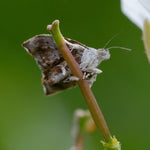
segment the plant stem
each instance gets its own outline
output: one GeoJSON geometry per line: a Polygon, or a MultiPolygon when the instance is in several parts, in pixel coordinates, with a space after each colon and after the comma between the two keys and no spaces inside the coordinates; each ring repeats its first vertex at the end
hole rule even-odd
{"type": "Polygon", "coordinates": [[[83,150],[84,139],[84,135],[82,134],[80,134],[76,140],[75,146],[77,150],[83,150]]]}
{"type": "Polygon", "coordinates": [[[111,137],[110,133],[105,120],[101,111],[91,90],[86,80],[83,80],[83,74],[79,67],[79,66],[72,55],[71,52],[66,45],[64,41],[64,39],[59,29],[59,20],[55,20],[52,24],[53,25],[48,25],[47,28],[52,34],[58,48],[61,52],[69,67],[72,72],[72,74],[80,79],[77,83],[78,83],[79,86],[85,100],[88,106],[89,110],[90,111],[94,121],[97,127],[106,141],[111,137]]]}

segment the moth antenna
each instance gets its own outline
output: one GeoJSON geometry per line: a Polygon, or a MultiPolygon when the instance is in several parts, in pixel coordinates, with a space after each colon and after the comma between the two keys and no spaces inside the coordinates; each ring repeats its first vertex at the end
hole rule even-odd
{"type": "Polygon", "coordinates": [[[116,37],[122,32],[120,32],[116,34],[108,40],[104,46],[104,50],[108,44],[116,37]]]}
{"type": "Polygon", "coordinates": [[[114,48],[118,48],[126,50],[131,51],[132,49],[124,47],[116,46],[111,47],[107,48],[107,50],[113,49],[114,48]]]}

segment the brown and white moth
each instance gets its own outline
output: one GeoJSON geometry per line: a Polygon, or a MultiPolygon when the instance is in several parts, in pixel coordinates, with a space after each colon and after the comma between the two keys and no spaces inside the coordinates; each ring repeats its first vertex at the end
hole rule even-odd
{"type": "MultiPolygon", "coordinates": [[[[73,76],[70,69],[69,68],[61,53],[57,47],[53,38],[52,35],[48,34],[42,34],[34,37],[24,42],[22,45],[27,51],[30,55],[34,57],[35,60],[40,68],[42,72],[42,82],[44,89],[45,94],[47,95],[51,95],[68,88],[76,86],[78,78],[73,76]]],[[[110,54],[108,50],[103,48],[101,49],[96,49],[89,47],[86,46],[74,40],[66,38],[64,38],[66,44],[69,49],[77,62],[84,75],[84,79],[88,81],[90,88],[96,79],[97,75],[98,74],[102,72],[102,71],[97,68],[98,66],[102,61],[110,58],[110,54]]]]}

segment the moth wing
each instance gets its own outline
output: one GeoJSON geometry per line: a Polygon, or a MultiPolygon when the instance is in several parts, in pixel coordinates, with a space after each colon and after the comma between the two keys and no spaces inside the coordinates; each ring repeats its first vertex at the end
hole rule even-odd
{"type": "MultiPolygon", "coordinates": [[[[45,94],[47,95],[51,95],[68,88],[72,87],[76,85],[76,82],[71,81],[67,83],[63,83],[63,81],[65,78],[65,77],[60,80],[56,79],[55,82],[51,80],[60,76],[61,76],[61,71],[58,66],[64,62],[64,60],[61,53],[58,49],[53,39],[52,35],[46,34],[40,34],[42,35],[33,36],[35,37],[31,38],[23,43],[22,45],[30,55],[34,57],[35,60],[42,71],[42,82],[45,94]],[[54,73],[55,75],[55,76],[53,75],[54,73]],[[56,69],[57,68],[59,69],[56,69]]],[[[68,73],[70,73],[70,70],[67,66],[66,71],[68,73]]],[[[77,54],[74,54],[75,58],[78,59],[77,54]]],[[[71,49],[71,45],[67,45],[69,49],[71,49]]]]}
{"type": "Polygon", "coordinates": [[[65,83],[62,81],[56,84],[50,85],[49,84],[49,83],[44,80],[41,82],[43,83],[44,93],[47,95],[53,95],[66,89],[72,88],[73,87],[77,85],[77,82],[73,81],[72,81],[65,83]]]}
{"type": "MultiPolygon", "coordinates": [[[[81,49],[89,48],[87,46],[75,40],[68,38],[63,38],[70,43],[75,44],[77,44],[81,46],[83,48],[81,49]]],[[[72,46],[68,44],[69,48],[70,47],[72,46]]]]}
{"type": "Polygon", "coordinates": [[[38,35],[24,42],[22,45],[30,55],[32,55],[43,72],[44,71],[51,70],[51,68],[52,68],[64,60],[63,59],[61,52],[58,49],[51,35],[47,34],[40,34],[42,35],[38,35]]]}

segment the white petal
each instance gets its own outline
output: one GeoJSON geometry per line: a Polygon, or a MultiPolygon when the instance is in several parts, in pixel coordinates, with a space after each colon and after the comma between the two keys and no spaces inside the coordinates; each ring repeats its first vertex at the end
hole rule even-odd
{"type": "Polygon", "coordinates": [[[144,22],[146,19],[150,21],[150,0],[121,0],[121,8],[124,14],[134,23],[141,29],[143,30],[144,24],[144,22]]]}

